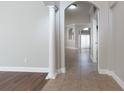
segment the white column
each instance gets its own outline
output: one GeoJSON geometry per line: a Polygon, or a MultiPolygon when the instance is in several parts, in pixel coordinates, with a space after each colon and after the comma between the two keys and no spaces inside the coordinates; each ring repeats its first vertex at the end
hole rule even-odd
{"type": "Polygon", "coordinates": [[[56,58],[55,53],[55,6],[49,6],[49,71],[48,78],[51,79],[55,79],[56,71],[56,67],[55,56],[56,58]]]}

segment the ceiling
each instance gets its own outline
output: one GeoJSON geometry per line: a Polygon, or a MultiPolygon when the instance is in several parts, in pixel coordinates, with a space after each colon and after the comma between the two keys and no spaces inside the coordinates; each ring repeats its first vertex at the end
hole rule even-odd
{"type": "Polygon", "coordinates": [[[66,15],[89,15],[90,7],[91,9],[92,4],[88,3],[90,2],[83,1],[79,1],[74,3],[75,4],[77,4],[77,8],[76,9],[72,9],[72,10],[68,8],[66,10],[66,15]]]}
{"type": "Polygon", "coordinates": [[[53,5],[58,5],[59,3],[59,1],[43,1],[43,2],[46,6],[53,5]]]}

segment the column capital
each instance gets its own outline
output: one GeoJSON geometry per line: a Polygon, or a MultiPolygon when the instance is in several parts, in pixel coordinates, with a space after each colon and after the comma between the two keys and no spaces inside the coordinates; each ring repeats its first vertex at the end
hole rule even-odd
{"type": "Polygon", "coordinates": [[[54,5],[48,5],[50,6],[46,6],[50,9],[54,9],[56,11],[59,9],[54,5]]]}

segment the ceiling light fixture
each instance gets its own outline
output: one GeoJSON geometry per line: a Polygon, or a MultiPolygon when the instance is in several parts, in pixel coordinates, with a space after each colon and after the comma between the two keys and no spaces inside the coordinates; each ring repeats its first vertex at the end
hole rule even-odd
{"type": "Polygon", "coordinates": [[[88,31],[90,29],[88,28],[83,28],[84,31],[88,31]]]}
{"type": "Polygon", "coordinates": [[[69,9],[76,9],[77,7],[77,5],[75,4],[71,4],[69,7],[69,9]]]}

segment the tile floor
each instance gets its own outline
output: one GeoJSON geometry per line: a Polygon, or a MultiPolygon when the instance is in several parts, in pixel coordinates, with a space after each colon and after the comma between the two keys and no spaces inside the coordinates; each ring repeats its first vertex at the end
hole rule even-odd
{"type": "Polygon", "coordinates": [[[118,84],[112,79],[112,77],[106,75],[102,75],[98,74],[97,69],[97,64],[93,63],[92,62],[89,56],[89,50],[82,50],[81,54],[78,50],[76,50],[66,49],[66,55],[65,60],[66,58],[66,64],[67,72],[64,74],[59,74],[55,80],[49,80],[42,90],[45,91],[118,91],[122,90],[118,84]]]}

